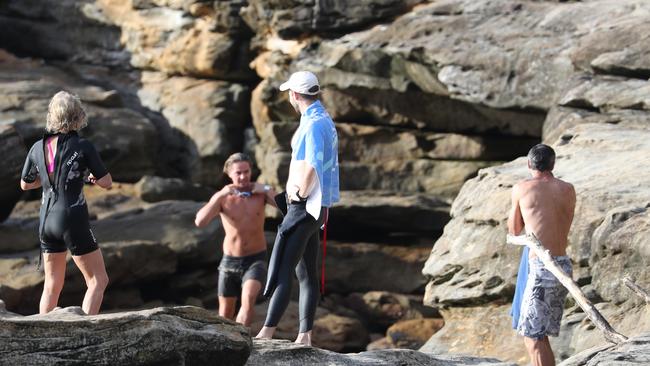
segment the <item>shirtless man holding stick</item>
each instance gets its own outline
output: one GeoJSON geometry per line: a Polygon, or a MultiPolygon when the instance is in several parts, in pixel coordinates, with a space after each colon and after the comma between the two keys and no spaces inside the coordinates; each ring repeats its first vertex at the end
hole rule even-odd
{"type": "MultiPolygon", "coordinates": [[[[508,220],[509,234],[519,235],[525,227],[526,232],[535,234],[559,266],[569,276],[573,275],[570,259],[566,254],[567,238],[572,223],[576,201],[576,192],[571,184],[554,177],[552,172],[555,161],[555,153],[550,146],[539,144],[530,149],[528,156],[528,167],[532,177],[514,185],[512,192],[512,206],[508,220]]],[[[523,294],[517,329],[518,333],[524,336],[524,343],[534,366],[542,366],[555,365],[554,355],[547,336],[558,336],[565,301],[568,291],[544,265],[542,261],[531,251],[529,257],[528,276],[523,294]]]]}

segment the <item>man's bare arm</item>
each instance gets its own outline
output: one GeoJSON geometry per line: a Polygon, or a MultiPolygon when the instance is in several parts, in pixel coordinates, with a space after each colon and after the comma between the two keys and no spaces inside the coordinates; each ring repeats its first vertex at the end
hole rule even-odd
{"type": "Polygon", "coordinates": [[[515,185],[512,190],[511,201],[512,199],[512,205],[509,213],[508,220],[508,230],[510,234],[515,235],[519,235],[523,229],[525,225],[519,204],[520,197],[519,186],[515,185]]]}
{"type": "Polygon", "coordinates": [[[265,187],[266,185],[258,183],[254,183],[254,184],[253,188],[251,192],[254,194],[264,194],[265,196],[265,200],[266,204],[272,205],[272,206],[277,208],[277,205],[274,198],[277,193],[276,192],[270,185],[269,191],[265,191],[265,187]]]}
{"type": "Polygon", "coordinates": [[[208,203],[201,208],[197,213],[195,219],[195,225],[198,227],[204,227],[218,215],[220,214],[224,198],[232,193],[232,189],[230,185],[228,185],[218,192],[213,195],[208,203]]]}

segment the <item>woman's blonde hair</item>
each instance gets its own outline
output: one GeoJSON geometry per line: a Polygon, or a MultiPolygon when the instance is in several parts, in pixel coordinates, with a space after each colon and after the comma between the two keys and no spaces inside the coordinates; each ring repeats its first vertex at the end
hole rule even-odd
{"type": "Polygon", "coordinates": [[[46,130],[51,133],[67,133],[71,131],[76,131],[81,129],[87,125],[87,116],[79,98],[77,96],[65,91],[61,91],[53,96],[49,104],[46,122],[46,130]]]}

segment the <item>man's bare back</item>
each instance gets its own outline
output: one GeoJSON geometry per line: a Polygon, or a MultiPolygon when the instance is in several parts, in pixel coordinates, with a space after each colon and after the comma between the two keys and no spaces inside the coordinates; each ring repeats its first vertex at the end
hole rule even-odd
{"type": "MultiPolygon", "coordinates": [[[[512,194],[513,212],[510,217],[517,221],[521,220],[515,227],[513,234],[519,234],[524,225],[527,233],[534,233],[546,248],[554,256],[566,255],[567,239],[573,218],[576,199],[574,187],[570,184],[554,177],[550,172],[535,172],[534,177],[520,182],[514,186],[512,194]]],[[[530,258],[535,257],[534,252],[530,251],[530,258]]]]}
{"type": "Polygon", "coordinates": [[[229,195],[224,199],[220,213],[221,219],[225,232],[225,236],[223,244],[223,252],[227,255],[240,257],[258,253],[266,250],[266,240],[264,234],[264,225],[266,197],[264,194],[255,194],[248,197],[243,197],[235,195],[229,195]]]}

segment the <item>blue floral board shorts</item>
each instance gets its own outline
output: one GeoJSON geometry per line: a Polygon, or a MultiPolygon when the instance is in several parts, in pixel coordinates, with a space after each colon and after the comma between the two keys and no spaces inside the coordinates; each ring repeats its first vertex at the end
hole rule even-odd
{"type": "MultiPolygon", "coordinates": [[[[529,260],[529,273],[523,297],[517,333],[526,337],[536,339],[542,339],[547,336],[558,336],[565,302],[568,291],[549,270],[545,268],[543,262],[538,258],[529,260]]],[[[570,258],[566,256],[558,256],[553,259],[567,275],[572,276],[572,268],[570,258]]]]}

